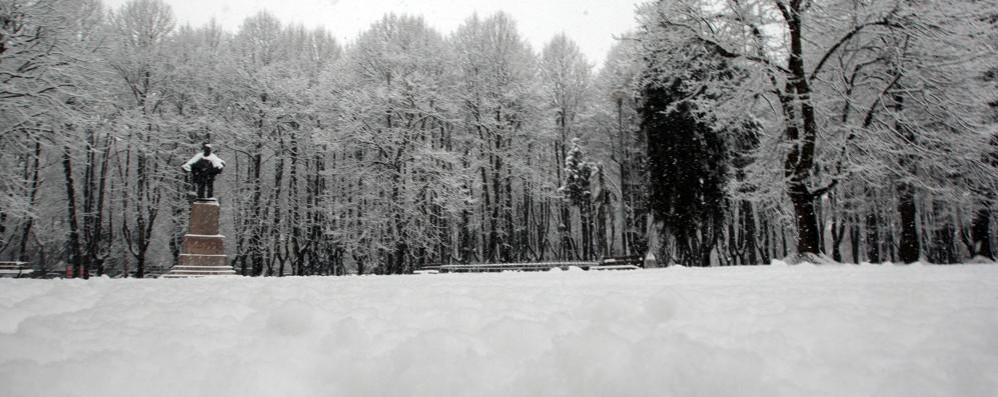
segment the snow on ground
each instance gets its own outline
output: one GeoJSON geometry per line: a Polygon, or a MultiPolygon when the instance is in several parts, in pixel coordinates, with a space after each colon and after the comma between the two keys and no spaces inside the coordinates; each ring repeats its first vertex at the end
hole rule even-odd
{"type": "Polygon", "coordinates": [[[751,396],[993,396],[998,387],[998,266],[803,266],[688,269],[677,268],[623,272],[572,272],[399,276],[393,277],[137,280],[0,280],[0,396],[651,396],[728,395],[751,396]]]}

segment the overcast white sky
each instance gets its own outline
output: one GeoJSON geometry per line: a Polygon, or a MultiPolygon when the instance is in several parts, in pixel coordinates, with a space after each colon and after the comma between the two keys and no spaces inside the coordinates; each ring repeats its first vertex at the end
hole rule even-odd
{"type": "MultiPolygon", "coordinates": [[[[196,26],[206,23],[213,17],[224,27],[234,32],[245,17],[254,15],[260,10],[268,10],[285,23],[301,23],[309,27],[323,26],[343,43],[348,42],[388,12],[400,14],[422,15],[429,24],[445,34],[452,32],[468,17],[477,12],[483,17],[501,9],[510,13],[518,23],[520,32],[537,51],[557,33],[564,32],[580,46],[591,63],[600,68],[607,52],[614,42],[613,36],[635,28],[634,8],[643,0],[370,0],[163,0],[171,5],[179,24],[189,23],[196,26]]],[[[105,4],[115,9],[128,0],[104,0],[105,4]]]]}

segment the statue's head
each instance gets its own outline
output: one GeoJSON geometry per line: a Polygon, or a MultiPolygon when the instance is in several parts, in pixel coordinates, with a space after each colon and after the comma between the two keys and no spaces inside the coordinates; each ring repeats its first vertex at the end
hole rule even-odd
{"type": "Polygon", "coordinates": [[[202,147],[203,151],[203,154],[206,156],[210,155],[212,152],[212,145],[208,143],[203,143],[202,147]]]}

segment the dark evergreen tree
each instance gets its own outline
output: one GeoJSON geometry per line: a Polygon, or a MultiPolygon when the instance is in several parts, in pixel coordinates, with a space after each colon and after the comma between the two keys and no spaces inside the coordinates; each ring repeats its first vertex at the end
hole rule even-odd
{"type": "Polygon", "coordinates": [[[593,234],[592,210],[593,204],[592,184],[591,177],[599,172],[597,164],[586,160],[578,138],[574,138],[572,142],[572,146],[566,157],[564,170],[566,179],[565,184],[559,189],[563,196],[571,205],[579,208],[580,214],[582,238],[582,249],[581,258],[585,260],[591,259],[594,255],[592,234],[593,234]]]}
{"type": "MultiPolygon", "coordinates": [[[[693,99],[704,94],[702,89],[698,92],[684,92],[684,83],[678,79],[662,83],[653,77],[663,75],[650,66],[643,86],[642,129],[647,136],[647,151],[650,188],[650,206],[656,220],[661,225],[663,236],[670,236],[674,244],[676,261],[687,266],[710,266],[711,253],[723,231],[726,196],[724,191],[727,175],[727,151],[724,139],[699,118],[693,99]]],[[[702,73],[692,73],[696,77],[703,77],[702,73]]]]}

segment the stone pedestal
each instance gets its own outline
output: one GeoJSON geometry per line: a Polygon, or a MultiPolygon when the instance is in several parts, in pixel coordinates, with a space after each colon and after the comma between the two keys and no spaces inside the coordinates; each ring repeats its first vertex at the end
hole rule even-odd
{"type": "Polygon", "coordinates": [[[224,236],[219,234],[219,206],[217,200],[213,199],[195,201],[192,205],[190,225],[189,231],[183,238],[179,263],[163,276],[168,278],[234,275],[236,274],[232,267],[228,264],[228,259],[224,253],[224,236]]]}

